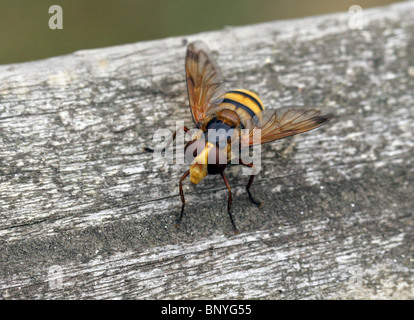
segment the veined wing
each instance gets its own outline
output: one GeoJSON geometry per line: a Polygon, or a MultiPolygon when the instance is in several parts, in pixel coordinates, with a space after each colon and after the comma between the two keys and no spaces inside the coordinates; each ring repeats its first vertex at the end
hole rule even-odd
{"type": "Polygon", "coordinates": [[[222,100],[225,93],[223,78],[219,68],[215,62],[209,49],[203,41],[198,41],[188,44],[185,63],[187,87],[188,94],[192,116],[195,123],[200,126],[209,110],[213,106],[219,104],[222,100]]]}
{"type": "Polygon", "coordinates": [[[265,110],[254,117],[249,122],[248,128],[249,130],[247,134],[241,134],[241,142],[242,146],[248,146],[261,143],[265,143],[301,133],[314,129],[328,122],[333,116],[332,114],[322,115],[319,110],[311,109],[280,109],[278,110],[265,110]],[[254,129],[260,129],[260,135],[254,135],[254,129]]]}

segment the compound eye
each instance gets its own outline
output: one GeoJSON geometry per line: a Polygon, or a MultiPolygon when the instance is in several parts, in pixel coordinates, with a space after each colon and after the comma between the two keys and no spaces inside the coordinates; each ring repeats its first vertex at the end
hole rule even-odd
{"type": "Polygon", "coordinates": [[[197,140],[193,140],[188,142],[185,147],[184,149],[185,153],[185,156],[187,163],[191,164],[194,160],[202,151],[205,147],[205,140],[203,139],[199,139],[197,140]]]}

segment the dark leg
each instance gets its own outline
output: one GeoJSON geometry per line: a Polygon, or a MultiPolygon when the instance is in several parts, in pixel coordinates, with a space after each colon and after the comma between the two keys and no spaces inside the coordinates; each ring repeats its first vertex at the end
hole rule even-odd
{"type": "MultiPolygon", "coordinates": [[[[189,130],[187,127],[183,126],[176,131],[174,133],[167,143],[165,147],[160,151],[164,152],[169,146],[175,138],[178,132],[182,129],[186,132],[190,131],[189,130]]],[[[154,152],[154,149],[146,147],[144,147],[143,150],[147,152],[154,152]]]]}
{"type": "MultiPolygon", "coordinates": [[[[260,208],[262,207],[262,203],[261,202],[256,200],[252,195],[250,191],[250,186],[251,186],[255,176],[255,174],[251,175],[248,183],[246,187],[246,190],[249,196],[250,200],[260,208]]],[[[246,166],[250,167],[254,169],[254,167],[253,163],[246,163],[241,160],[239,160],[239,163],[246,166]]]]}
{"type": "Polygon", "coordinates": [[[223,172],[222,171],[221,175],[229,192],[228,203],[228,212],[233,228],[235,233],[239,233],[239,231],[235,223],[234,218],[234,217],[231,211],[232,197],[231,192],[231,188],[229,184],[228,179],[225,173],[223,172]]]}
{"type": "Polygon", "coordinates": [[[184,173],[184,175],[180,178],[179,185],[180,195],[182,203],[182,206],[181,213],[176,223],[176,227],[179,227],[183,216],[184,214],[185,199],[184,196],[182,184],[183,180],[189,175],[190,171],[189,169],[188,171],[184,173]]]}

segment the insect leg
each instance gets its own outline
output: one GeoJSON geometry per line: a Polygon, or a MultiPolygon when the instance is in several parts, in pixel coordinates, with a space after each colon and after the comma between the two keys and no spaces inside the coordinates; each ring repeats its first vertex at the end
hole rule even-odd
{"type": "Polygon", "coordinates": [[[221,175],[227,188],[229,192],[228,203],[228,212],[233,228],[235,233],[239,233],[239,231],[235,223],[234,217],[231,211],[232,197],[231,192],[231,188],[229,184],[228,179],[225,173],[223,172],[222,171],[221,175]]]}
{"type": "Polygon", "coordinates": [[[184,175],[180,178],[179,185],[180,195],[182,203],[182,207],[180,216],[179,217],[176,222],[176,227],[179,227],[184,214],[185,201],[182,184],[183,180],[189,175],[190,171],[189,169],[188,171],[184,173],[184,175]]]}
{"type": "MultiPolygon", "coordinates": [[[[176,130],[172,136],[169,140],[166,145],[161,151],[161,152],[165,152],[165,151],[169,146],[175,138],[178,132],[182,129],[186,132],[190,131],[189,130],[186,126],[183,126],[176,130]]],[[[146,147],[145,148],[144,146],[143,151],[150,152],[154,152],[154,149],[146,147]]]]}
{"type": "MultiPolygon", "coordinates": [[[[254,198],[251,193],[250,190],[250,188],[254,179],[255,175],[256,174],[252,174],[246,187],[246,190],[249,196],[250,200],[260,208],[262,207],[262,203],[254,198]]],[[[239,164],[245,165],[245,166],[253,168],[254,171],[254,167],[253,163],[246,163],[239,159],[239,164]]]]}

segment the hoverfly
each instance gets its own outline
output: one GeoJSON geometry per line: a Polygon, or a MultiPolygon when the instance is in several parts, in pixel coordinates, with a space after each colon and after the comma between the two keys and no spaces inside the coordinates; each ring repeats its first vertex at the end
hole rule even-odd
{"type": "MultiPolygon", "coordinates": [[[[321,115],[320,111],[313,109],[292,109],[266,110],[257,94],[251,91],[242,89],[225,91],[222,74],[206,44],[202,41],[196,41],[188,44],[185,62],[186,82],[190,108],[193,120],[197,129],[201,129],[202,134],[186,144],[184,148],[187,160],[190,164],[190,169],[183,174],[179,181],[179,191],[182,204],[181,213],[175,226],[179,226],[184,214],[185,200],[183,190],[183,180],[189,176],[192,183],[197,184],[208,175],[220,174],[228,190],[228,202],[227,209],[234,231],[239,233],[231,210],[232,202],[231,188],[225,170],[232,156],[237,156],[231,151],[243,142],[248,146],[265,143],[308,131],[324,124],[332,118],[332,114],[321,115]],[[209,133],[212,128],[223,133],[210,138],[209,133]],[[255,129],[260,129],[259,139],[253,139],[253,133],[255,129]],[[243,135],[242,131],[248,133],[243,135]]],[[[253,197],[250,190],[255,174],[251,173],[246,189],[251,202],[260,207],[263,205],[253,197]]],[[[190,131],[184,126],[176,131],[163,149],[164,152],[175,138],[179,130],[190,131]]],[[[253,163],[249,163],[239,159],[237,163],[254,169],[253,163]]],[[[155,150],[148,148],[143,149],[152,153],[155,150]]]]}

